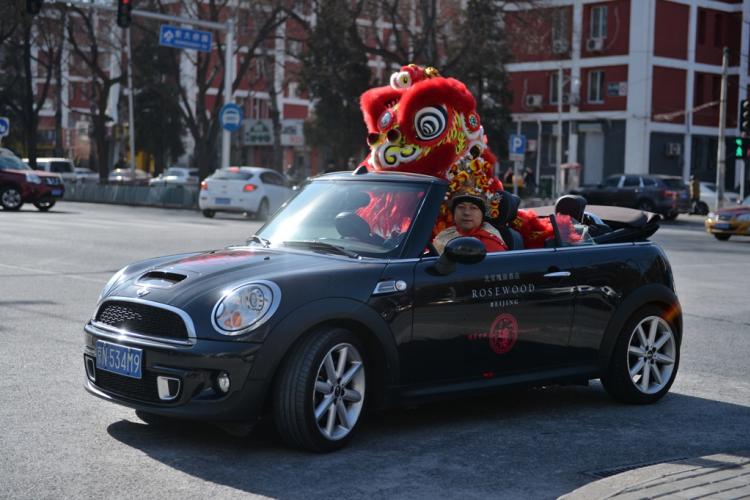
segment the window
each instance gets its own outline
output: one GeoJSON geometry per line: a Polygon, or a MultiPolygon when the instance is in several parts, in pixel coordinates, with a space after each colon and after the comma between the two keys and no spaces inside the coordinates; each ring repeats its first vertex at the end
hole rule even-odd
{"type": "Polygon", "coordinates": [[[567,12],[563,9],[557,9],[554,13],[552,28],[553,52],[556,47],[560,48],[559,52],[556,53],[566,52],[568,43],[568,19],[567,12]]]}
{"type": "Polygon", "coordinates": [[[559,73],[555,72],[550,75],[550,90],[549,94],[550,98],[549,100],[550,104],[558,104],[558,79],[559,73]]]}
{"type": "Polygon", "coordinates": [[[607,187],[618,187],[619,185],[620,180],[620,176],[610,176],[612,177],[608,177],[604,182],[603,185],[607,187]]]}
{"type": "Polygon", "coordinates": [[[697,43],[701,45],[705,44],[706,19],[706,11],[703,9],[698,9],[698,16],[697,39],[697,43]]]}
{"type": "Polygon", "coordinates": [[[604,71],[589,71],[588,86],[588,103],[604,103],[604,71]]]}
{"type": "Polygon", "coordinates": [[[51,167],[51,171],[57,173],[68,173],[73,172],[73,166],[68,162],[64,162],[54,161],[50,163],[51,167]]]}
{"type": "Polygon", "coordinates": [[[591,12],[591,23],[590,36],[593,38],[607,38],[607,15],[608,7],[606,6],[593,6],[591,12]]]}
{"type": "Polygon", "coordinates": [[[656,180],[647,177],[643,177],[642,180],[644,187],[655,187],[658,185],[656,181],[656,180]]]}
{"type": "Polygon", "coordinates": [[[282,178],[278,175],[274,173],[269,172],[265,172],[261,174],[261,178],[262,182],[266,184],[277,185],[284,185],[282,178]]]}
{"type": "Polygon", "coordinates": [[[714,16],[714,47],[721,47],[723,44],[723,39],[722,41],[724,31],[722,28],[722,23],[723,17],[721,14],[715,13],[714,16]]]}
{"type": "Polygon", "coordinates": [[[639,187],[640,185],[640,177],[636,176],[626,176],[623,185],[623,187],[639,187]]]}

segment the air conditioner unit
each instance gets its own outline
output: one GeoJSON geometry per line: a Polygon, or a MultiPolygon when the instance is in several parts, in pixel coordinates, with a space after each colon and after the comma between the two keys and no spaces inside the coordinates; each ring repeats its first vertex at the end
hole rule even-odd
{"type": "Polygon", "coordinates": [[[525,106],[528,108],[541,108],[543,103],[543,96],[539,94],[529,94],[525,96],[525,106]]]}
{"type": "Polygon", "coordinates": [[[668,157],[679,157],[682,153],[682,144],[678,142],[671,142],[665,144],[665,155],[668,157]]]}
{"type": "Polygon", "coordinates": [[[586,44],[586,50],[589,52],[599,52],[603,51],[605,39],[601,37],[592,37],[587,39],[586,44]]]}
{"type": "Polygon", "coordinates": [[[564,39],[555,39],[552,43],[552,50],[553,54],[564,54],[568,52],[569,48],[568,41],[564,39]]]}

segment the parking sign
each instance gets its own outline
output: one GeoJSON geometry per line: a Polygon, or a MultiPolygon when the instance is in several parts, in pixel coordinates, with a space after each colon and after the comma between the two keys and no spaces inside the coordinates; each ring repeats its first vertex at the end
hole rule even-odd
{"type": "Polygon", "coordinates": [[[512,134],[509,139],[509,152],[510,160],[515,161],[523,161],[525,153],[526,147],[526,137],[521,134],[512,134]]]}
{"type": "Polygon", "coordinates": [[[6,117],[0,117],[0,138],[1,138],[8,135],[10,130],[10,120],[6,117]]]}

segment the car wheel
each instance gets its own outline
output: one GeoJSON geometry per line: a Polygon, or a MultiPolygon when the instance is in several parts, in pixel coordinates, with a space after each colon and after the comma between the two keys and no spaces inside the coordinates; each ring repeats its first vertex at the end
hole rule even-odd
{"type": "Polygon", "coordinates": [[[656,306],[647,306],[638,311],[627,323],[618,337],[608,371],[601,379],[603,386],[611,396],[620,401],[636,404],[646,404],[655,402],[666,394],[674,381],[679,366],[679,340],[676,335],[674,326],[663,309],[656,306]]]}
{"type": "Polygon", "coordinates": [[[718,240],[722,241],[726,241],[730,239],[731,235],[727,234],[718,234],[714,233],[713,236],[718,240]]]}
{"type": "Polygon", "coordinates": [[[651,200],[647,199],[642,199],[638,201],[637,208],[643,211],[652,212],[653,212],[654,206],[651,200]]]}
{"type": "Polygon", "coordinates": [[[709,210],[709,209],[708,205],[704,202],[700,201],[697,202],[696,202],[694,210],[696,214],[704,216],[708,214],[709,210]]]}
{"type": "Polygon", "coordinates": [[[5,210],[9,210],[14,211],[19,210],[23,204],[20,191],[16,187],[12,186],[6,186],[0,190],[0,204],[5,210]]]}
{"type": "Polygon", "coordinates": [[[202,212],[203,216],[209,218],[213,218],[215,215],[215,211],[213,210],[203,210],[202,212]]]}
{"type": "Polygon", "coordinates": [[[280,434],[287,443],[295,447],[317,452],[327,452],[342,448],[350,441],[362,414],[366,391],[366,376],[367,370],[365,352],[359,340],[347,330],[331,329],[312,333],[295,347],[289,355],[277,380],[274,393],[274,419],[280,434]]]}
{"type": "Polygon", "coordinates": [[[56,202],[54,201],[48,200],[44,200],[46,201],[42,201],[34,202],[34,206],[40,211],[45,212],[49,210],[54,206],[56,202]]]}
{"type": "Polygon", "coordinates": [[[264,221],[268,219],[269,213],[269,204],[266,198],[262,199],[258,209],[255,214],[255,218],[258,220],[264,221]]]}

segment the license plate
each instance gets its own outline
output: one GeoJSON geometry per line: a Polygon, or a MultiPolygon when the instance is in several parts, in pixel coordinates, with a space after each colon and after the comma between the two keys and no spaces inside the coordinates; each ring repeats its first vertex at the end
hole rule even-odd
{"type": "Polygon", "coordinates": [[[61,196],[62,192],[62,190],[60,189],[52,189],[51,192],[52,196],[61,196]]]}
{"type": "Polygon", "coordinates": [[[142,375],[141,369],[142,359],[142,350],[119,345],[103,341],[96,341],[96,367],[102,370],[133,378],[140,379],[142,375]]]}
{"type": "Polygon", "coordinates": [[[731,225],[728,223],[717,223],[713,225],[713,229],[722,230],[727,230],[731,229],[731,225]]]}
{"type": "Polygon", "coordinates": [[[215,204],[219,204],[226,205],[230,204],[231,200],[230,198],[215,198],[215,204]]]}

